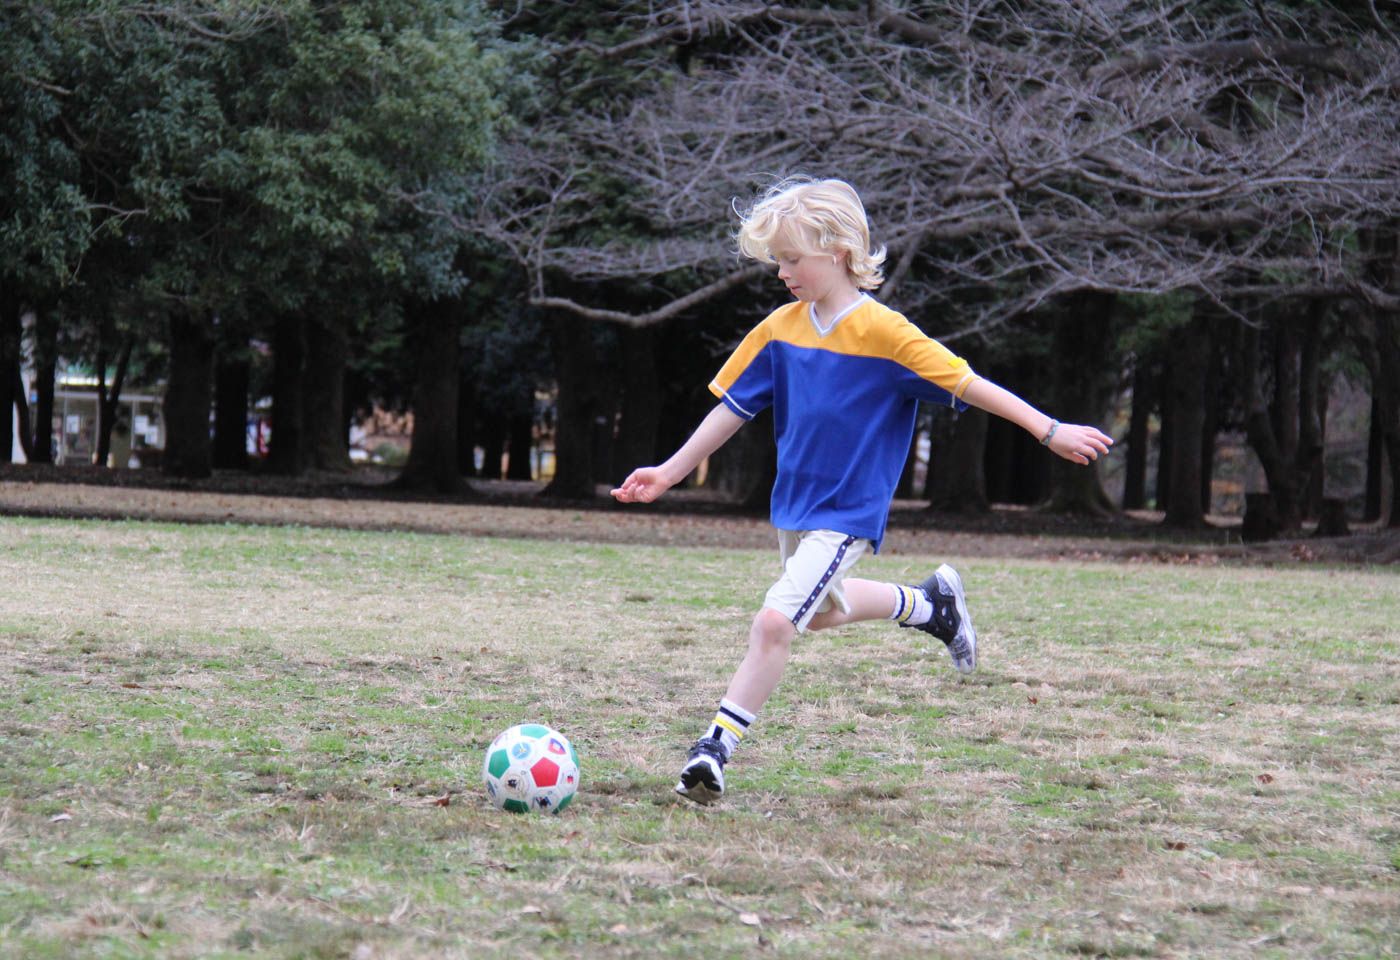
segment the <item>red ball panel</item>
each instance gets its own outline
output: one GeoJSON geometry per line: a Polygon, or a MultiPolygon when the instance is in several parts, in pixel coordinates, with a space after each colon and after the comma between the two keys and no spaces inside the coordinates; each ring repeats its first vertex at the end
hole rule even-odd
{"type": "Polygon", "coordinates": [[[559,766],[553,761],[547,758],[543,758],[531,767],[531,774],[537,787],[551,787],[557,783],[560,771],[559,766]]]}

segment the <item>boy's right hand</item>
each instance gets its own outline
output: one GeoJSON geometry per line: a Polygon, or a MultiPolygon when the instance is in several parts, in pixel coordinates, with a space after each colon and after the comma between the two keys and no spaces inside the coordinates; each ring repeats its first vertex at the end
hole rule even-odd
{"type": "Polygon", "coordinates": [[[611,495],[617,500],[624,503],[637,502],[648,503],[654,501],[673,485],[664,475],[660,467],[641,467],[632,472],[619,487],[611,490],[611,495]]]}
{"type": "Polygon", "coordinates": [[[1084,466],[1102,455],[1107,455],[1114,442],[1112,438],[1095,427],[1077,424],[1063,423],[1058,426],[1053,437],[1047,445],[1052,452],[1067,460],[1084,466]]]}

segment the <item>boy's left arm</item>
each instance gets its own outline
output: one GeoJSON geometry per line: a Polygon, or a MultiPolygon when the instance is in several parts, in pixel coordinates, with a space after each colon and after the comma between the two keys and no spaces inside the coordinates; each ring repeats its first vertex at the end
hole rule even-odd
{"type": "Polygon", "coordinates": [[[988,380],[979,378],[968,384],[961,397],[966,403],[1020,425],[1062,458],[1084,465],[1108,453],[1114,441],[1095,427],[1084,425],[1061,423],[1036,409],[1016,395],[988,380]]]}

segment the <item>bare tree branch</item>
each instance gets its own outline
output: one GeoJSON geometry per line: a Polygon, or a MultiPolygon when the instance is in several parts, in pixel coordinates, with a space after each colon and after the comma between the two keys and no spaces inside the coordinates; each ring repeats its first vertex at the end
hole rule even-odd
{"type": "Polygon", "coordinates": [[[637,6],[634,37],[609,47],[563,47],[561,63],[580,51],[628,62],[643,51],[710,38],[682,67],[653,55],[613,93],[544,112],[507,146],[507,159],[484,194],[479,229],[511,251],[530,274],[535,303],[631,325],[660,322],[759,276],[763,266],[734,271],[726,207],[785,174],[836,175],[852,181],[865,200],[877,239],[899,253],[883,292],[908,313],[939,312],[955,300],[978,312],[964,330],[984,334],[1008,316],[1075,289],[1153,293],[1187,288],[1224,301],[1234,289],[1256,290],[1272,282],[1376,300],[1387,294],[1362,285],[1360,255],[1347,239],[1361,228],[1400,221],[1400,50],[1389,33],[1338,33],[1331,22],[1295,23],[1271,11],[1272,32],[1262,35],[1250,8],[1205,24],[1188,2],[1046,0],[1030,6],[966,0],[833,10],[721,0],[688,0],[678,4],[637,6]],[[636,314],[552,294],[553,284],[651,282],[683,271],[694,275],[695,290],[636,314]]]}
{"type": "Polygon", "coordinates": [[[588,307],[566,298],[541,296],[529,298],[529,303],[533,306],[566,310],[589,319],[616,322],[627,326],[640,327],[651,325],[673,317],[698,304],[751,281],[768,272],[767,265],[743,267],[684,296],[671,301],[662,307],[642,314],[632,314],[620,311],[588,307]]]}

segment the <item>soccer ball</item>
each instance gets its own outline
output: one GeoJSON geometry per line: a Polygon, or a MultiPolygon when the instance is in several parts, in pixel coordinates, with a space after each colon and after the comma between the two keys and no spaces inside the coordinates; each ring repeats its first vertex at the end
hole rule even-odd
{"type": "Polygon", "coordinates": [[[486,791],[496,806],[509,812],[524,813],[533,810],[542,813],[558,813],[571,802],[579,786],[580,770],[577,755],[571,743],[559,732],[545,725],[529,723],[515,725],[498,735],[487,750],[483,767],[483,778],[486,791]]]}

